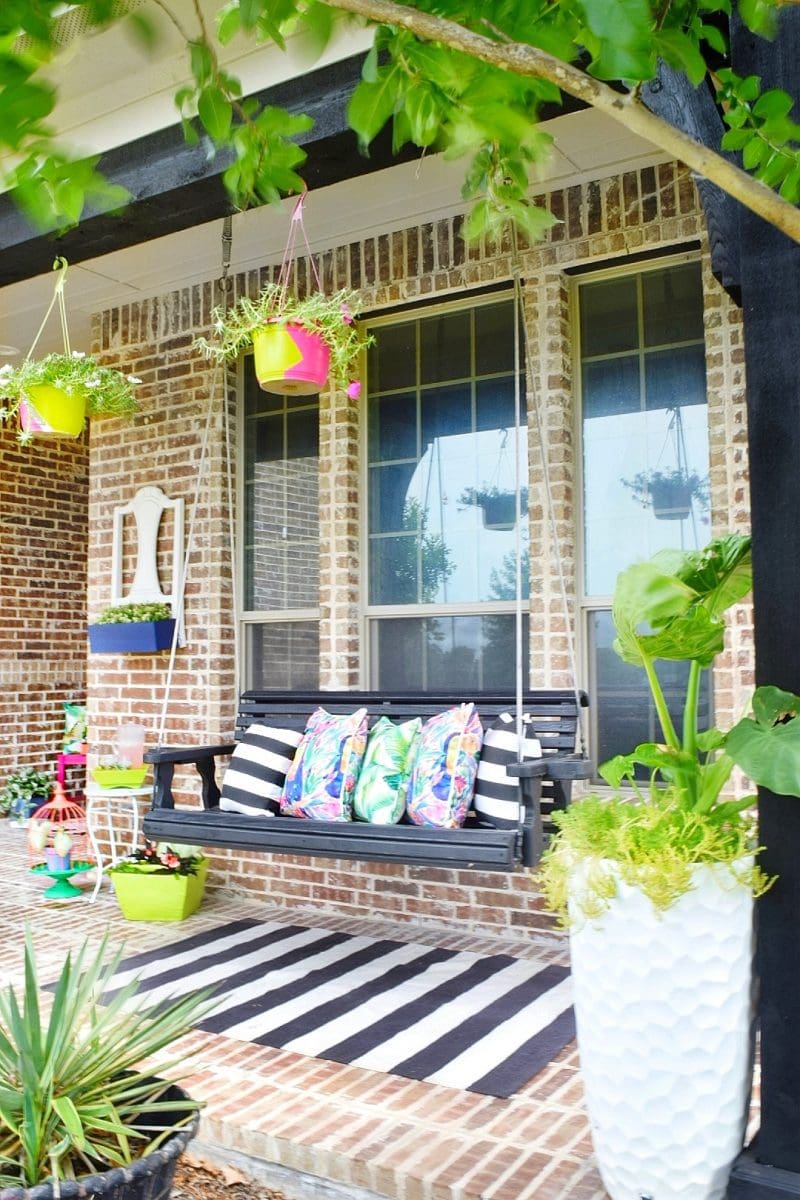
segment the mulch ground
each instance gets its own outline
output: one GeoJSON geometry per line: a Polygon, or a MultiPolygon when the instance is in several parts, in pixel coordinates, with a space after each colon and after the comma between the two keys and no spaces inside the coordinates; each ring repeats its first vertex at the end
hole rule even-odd
{"type": "Polygon", "coordinates": [[[288,1196],[253,1181],[234,1168],[220,1167],[205,1160],[184,1156],[177,1165],[171,1200],[292,1200],[288,1196]]]}

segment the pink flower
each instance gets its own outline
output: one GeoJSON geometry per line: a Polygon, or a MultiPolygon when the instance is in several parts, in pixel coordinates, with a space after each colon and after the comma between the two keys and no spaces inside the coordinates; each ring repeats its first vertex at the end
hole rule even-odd
{"type": "Polygon", "coordinates": [[[343,303],[341,306],[341,310],[343,323],[350,325],[353,324],[353,318],[351,313],[347,304],[343,303]]]}
{"type": "Polygon", "coordinates": [[[357,381],[352,381],[347,388],[347,397],[353,400],[357,400],[360,396],[361,390],[361,384],[357,381]]]}

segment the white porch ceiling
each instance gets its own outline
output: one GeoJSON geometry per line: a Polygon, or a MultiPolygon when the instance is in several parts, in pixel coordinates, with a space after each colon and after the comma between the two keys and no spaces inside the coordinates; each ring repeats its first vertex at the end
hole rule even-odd
{"type": "MultiPolygon", "coordinates": [[[[175,120],[171,95],[182,79],[176,45],[168,40],[160,60],[147,61],[136,47],[107,44],[108,34],[90,38],[83,49],[67,50],[59,68],[66,87],[60,127],[86,149],[104,149],[175,120]],[[86,67],[93,86],[79,88],[86,67]],[[85,118],[88,96],[95,115],[85,118]]],[[[417,163],[404,164],[313,192],[306,205],[306,230],[314,253],[346,241],[449,215],[462,210],[461,187],[464,164],[444,162],[442,157],[428,154],[417,163]]],[[[70,266],[66,294],[73,348],[88,348],[91,313],[217,277],[221,268],[221,220],[70,266]]],[[[661,152],[592,109],[547,122],[556,142],[551,162],[542,175],[542,186],[565,186],[664,160],[661,152]]],[[[257,209],[234,216],[232,270],[241,271],[280,258],[287,235],[291,199],[278,208],[257,209]]],[[[48,273],[0,289],[0,360],[5,346],[28,350],[52,293],[53,279],[48,273]]],[[[241,73],[249,91],[286,76],[320,65],[303,46],[296,46],[290,59],[243,53],[231,64],[241,73]]],[[[58,326],[52,317],[39,345],[41,350],[60,349],[58,326]]],[[[359,48],[350,34],[327,52],[326,59],[341,58],[359,48]]]]}

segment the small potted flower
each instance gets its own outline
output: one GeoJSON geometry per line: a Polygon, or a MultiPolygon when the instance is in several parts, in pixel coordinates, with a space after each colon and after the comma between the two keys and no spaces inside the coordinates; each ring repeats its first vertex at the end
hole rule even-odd
{"type": "Polygon", "coordinates": [[[80,351],[65,353],[52,353],[41,359],[27,359],[18,367],[6,364],[0,368],[0,393],[6,402],[0,413],[5,422],[18,415],[20,423],[20,440],[25,442],[35,435],[39,437],[78,437],[84,429],[86,417],[126,415],[136,410],[137,403],[132,386],[142,381],[136,377],[99,364],[95,358],[80,351]]]}
{"type": "Polygon", "coordinates": [[[116,896],[123,914],[128,920],[149,921],[175,921],[184,919],[201,905],[209,860],[195,847],[146,842],[144,846],[110,868],[109,873],[116,896]]]}
{"type": "Polygon", "coordinates": [[[168,604],[161,602],[145,602],[110,606],[103,610],[95,623],[89,624],[88,629],[91,650],[95,653],[150,653],[170,648],[174,634],[175,622],[168,604]]]}
{"type": "Polygon", "coordinates": [[[105,788],[140,788],[144,782],[148,769],[148,765],[134,766],[127,759],[113,755],[103,755],[91,770],[92,777],[99,786],[105,788]]]}
{"type": "Polygon", "coordinates": [[[358,399],[361,386],[354,377],[357,373],[361,351],[369,341],[360,334],[355,322],[361,303],[358,293],[345,288],[328,297],[317,290],[300,299],[289,294],[281,284],[269,283],[256,300],[243,296],[232,309],[216,308],[213,314],[215,339],[198,338],[194,345],[207,356],[220,362],[234,360],[246,347],[253,346],[255,371],[260,385],[265,391],[291,395],[314,394],[325,386],[329,374],[336,385],[346,388],[349,398],[358,399]]]}
{"type": "Polygon", "coordinates": [[[29,766],[22,768],[10,775],[0,794],[0,814],[8,814],[11,820],[23,824],[39,806],[47,801],[52,790],[53,780],[51,775],[29,766]]]}

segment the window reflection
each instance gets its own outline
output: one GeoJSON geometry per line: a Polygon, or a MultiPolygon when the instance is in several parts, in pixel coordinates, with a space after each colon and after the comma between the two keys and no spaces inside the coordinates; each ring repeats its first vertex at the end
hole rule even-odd
{"type": "Polygon", "coordinates": [[[699,547],[708,540],[708,439],[700,266],[694,262],[621,280],[595,281],[580,288],[582,365],[585,581],[586,595],[601,596],[613,593],[617,573],[631,561],[649,557],[664,546],[699,547]],[[668,335],[681,341],[664,350],[668,335]],[[668,499],[657,500],[666,490],[668,499]]]}
{"type": "MultiPolygon", "coordinates": [[[[500,605],[514,601],[516,528],[520,520],[520,543],[525,553],[521,595],[528,597],[527,437],[525,424],[515,431],[514,340],[514,303],[506,299],[468,309],[422,316],[414,324],[417,389],[390,392],[383,381],[409,378],[410,369],[391,366],[393,354],[408,354],[410,323],[403,322],[404,338],[399,341],[392,326],[375,327],[376,346],[368,362],[377,364],[378,378],[368,373],[368,518],[369,540],[368,604],[389,609],[407,605],[500,605]]],[[[513,629],[510,658],[504,616],[488,642],[491,617],[478,614],[397,620],[390,614],[371,613],[373,681],[379,687],[400,673],[408,687],[452,686],[462,679],[471,689],[489,677],[510,684],[514,676],[513,629]]]]}

